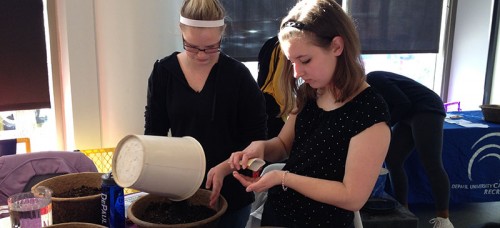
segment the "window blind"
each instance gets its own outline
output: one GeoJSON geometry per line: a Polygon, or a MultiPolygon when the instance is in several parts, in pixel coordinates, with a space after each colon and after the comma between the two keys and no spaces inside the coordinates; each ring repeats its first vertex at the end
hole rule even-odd
{"type": "MultiPolygon", "coordinates": [[[[427,53],[438,53],[439,45],[443,0],[344,0],[347,5],[348,13],[354,18],[360,37],[363,54],[427,53]]],[[[229,20],[225,36],[222,45],[222,51],[241,61],[256,61],[258,53],[264,42],[278,33],[281,20],[297,2],[292,0],[221,0],[227,12],[229,20]]],[[[342,4],[342,0],[336,1],[342,4]]]]}
{"type": "Polygon", "coordinates": [[[347,2],[348,4],[348,10],[356,22],[362,48],[363,54],[385,54],[408,53],[438,53],[440,36],[443,1],[438,0],[351,0],[347,2]]]}
{"type": "Polygon", "coordinates": [[[2,0],[0,3],[0,42],[1,46],[0,51],[0,111],[5,111],[48,108],[50,107],[50,98],[48,76],[47,56],[46,52],[43,11],[43,4],[42,0],[2,0]]]}
{"type": "Polygon", "coordinates": [[[221,47],[223,52],[241,61],[257,61],[257,57],[260,49],[265,42],[272,37],[277,35],[282,18],[286,16],[288,12],[297,2],[293,0],[221,0],[228,16],[226,31],[221,47]]]}

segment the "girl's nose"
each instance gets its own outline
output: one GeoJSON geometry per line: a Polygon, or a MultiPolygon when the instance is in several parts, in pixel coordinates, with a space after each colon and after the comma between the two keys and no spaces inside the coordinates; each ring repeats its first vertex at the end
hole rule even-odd
{"type": "Polygon", "coordinates": [[[294,74],[294,78],[296,78],[296,79],[300,77],[302,77],[303,73],[301,70],[301,66],[300,68],[297,64],[293,64],[294,74]]]}
{"type": "Polygon", "coordinates": [[[203,56],[208,55],[205,51],[198,51],[197,55],[199,56],[203,56]]]}

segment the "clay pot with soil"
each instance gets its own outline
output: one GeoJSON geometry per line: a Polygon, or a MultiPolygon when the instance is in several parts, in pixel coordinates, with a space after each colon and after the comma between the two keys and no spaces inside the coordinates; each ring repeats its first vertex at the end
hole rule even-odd
{"type": "Polygon", "coordinates": [[[76,222],[100,224],[101,198],[100,190],[101,186],[103,173],[93,172],[84,172],[78,173],[66,174],[47,179],[40,182],[33,186],[34,189],[38,186],[44,186],[49,188],[53,191],[52,202],[52,210],[53,224],[76,222]]]}
{"type": "Polygon", "coordinates": [[[180,201],[172,201],[164,196],[149,194],[142,197],[137,200],[130,205],[127,211],[128,217],[131,221],[139,227],[180,227],[184,228],[191,227],[217,227],[217,223],[219,219],[225,212],[227,208],[227,201],[221,196],[217,205],[216,208],[210,208],[209,204],[211,191],[203,189],[199,189],[194,195],[187,199],[180,201]]]}

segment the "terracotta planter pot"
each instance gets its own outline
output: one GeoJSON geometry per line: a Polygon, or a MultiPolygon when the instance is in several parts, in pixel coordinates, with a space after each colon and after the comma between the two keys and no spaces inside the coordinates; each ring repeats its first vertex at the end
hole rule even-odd
{"type": "Polygon", "coordinates": [[[106,228],[106,227],[101,225],[89,223],[74,222],[71,222],[67,223],[62,223],[49,226],[46,227],[50,228],[106,228]]]}
{"type": "MultiPolygon", "coordinates": [[[[130,205],[127,211],[128,218],[135,224],[139,227],[180,227],[184,228],[191,227],[217,227],[217,223],[219,219],[225,212],[227,208],[227,203],[225,199],[221,196],[217,205],[215,209],[216,210],[216,214],[206,219],[195,222],[190,223],[178,224],[156,224],[148,222],[141,220],[144,216],[146,209],[151,203],[166,202],[173,202],[166,197],[155,195],[150,194],[140,198],[134,202],[130,205]]],[[[209,207],[209,200],[211,191],[203,189],[199,189],[193,196],[187,199],[188,202],[193,205],[200,205],[204,206],[209,207]]]]}
{"type": "MultiPolygon", "coordinates": [[[[52,206],[53,224],[73,222],[79,222],[100,224],[101,213],[101,197],[100,193],[94,195],[81,197],[67,198],[52,197],[52,206]]],[[[101,188],[102,178],[103,173],[91,172],[83,172],[81,173],[75,173],[62,175],[44,180],[33,186],[34,189],[38,186],[44,186],[49,188],[53,191],[53,195],[57,195],[82,186],[101,188]]]]}

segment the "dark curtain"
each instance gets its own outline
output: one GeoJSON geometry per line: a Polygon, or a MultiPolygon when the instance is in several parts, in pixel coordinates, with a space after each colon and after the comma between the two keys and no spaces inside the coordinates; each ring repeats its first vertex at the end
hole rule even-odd
{"type": "Polygon", "coordinates": [[[48,77],[47,55],[46,53],[43,12],[43,4],[42,0],[2,0],[0,3],[0,105],[0,111],[24,110],[31,109],[50,108],[50,99],[48,77]]]}
{"type": "MultiPolygon", "coordinates": [[[[443,0],[347,0],[349,13],[354,19],[359,31],[363,54],[427,53],[438,53],[439,45],[443,0]]],[[[229,17],[228,25],[222,45],[222,51],[241,61],[257,61],[258,52],[264,42],[278,33],[281,20],[295,4],[296,0],[221,0],[229,17]]],[[[342,0],[336,1],[342,4],[342,0]]]]}
{"type": "Polygon", "coordinates": [[[438,53],[439,49],[439,45],[443,0],[350,0],[348,8],[357,25],[362,47],[363,54],[413,53],[438,53]]]}
{"type": "Polygon", "coordinates": [[[277,35],[282,18],[286,16],[289,10],[296,4],[296,0],[221,0],[228,16],[226,32],[222,44],[222,51],[227,54],[241,61],[257,61],[258,52],[264,43],[272,37],[277,35]]]}

